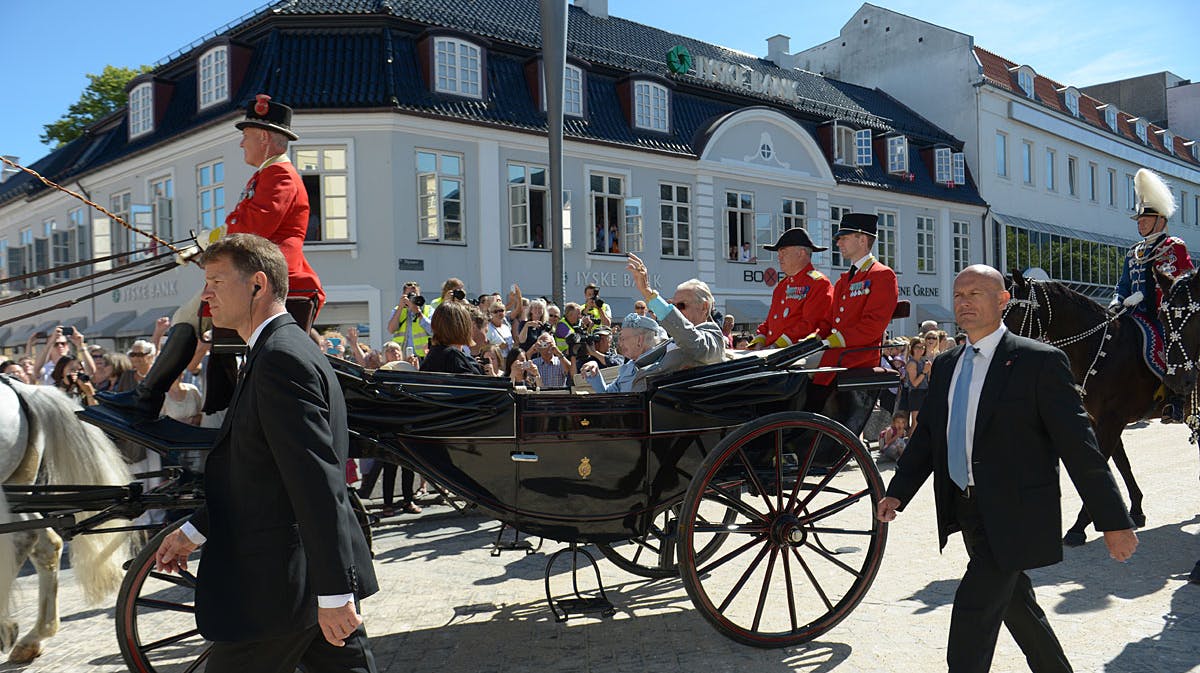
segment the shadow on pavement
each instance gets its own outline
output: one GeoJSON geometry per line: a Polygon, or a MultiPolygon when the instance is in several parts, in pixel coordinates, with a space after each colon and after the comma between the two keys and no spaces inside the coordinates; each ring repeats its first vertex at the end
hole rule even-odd
{"type": "Polygon", "coordinates": [[[1106,664],[1105,670],[1114,672],[1141,671],[1153,671],[1157,673],[1186,673],[1200,668],[1200,649],[1196,646],[1200,638],[1200,586],[1184,583],[1172,596],[1170,612],[1164,616],[1163,630],[1159,633],[1130,643],[1112,660],[1106,664]]]}
{"type": "Polygon", "coordinates": [[[918,591],[907,597],[903,600],[920,602],[924,606],[914,610],[913,614],[924,614],[932,611],[936,608],[952,604],[959,583],[959,579],[934,580],[918,591]]]}

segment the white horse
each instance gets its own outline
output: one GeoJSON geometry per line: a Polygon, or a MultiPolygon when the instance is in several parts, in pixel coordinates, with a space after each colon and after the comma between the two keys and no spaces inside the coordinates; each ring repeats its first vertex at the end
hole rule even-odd
{"type": "MultiPolygon", "coordinates": [[[[0,479],[4,484],[27,485],[40,481],[53,484],[126,485],[133,480],[116,446],[99,429],[81,422],[75,415],[78,405],[55,387],[26,385],[7,377],[0,384],[0,479]]],[[[9,662],[27,664],[42,653],[42,641],[56,634],[59,626],[57,599],[59,563],[63,546],[62,538],[50,527],[0,536],[0,651],[13,647],[9,662]],[[29,557],[38,573],[38,616],[36,625],[18,641],[18,625],[9,612],[12,585],[18,570],[29,557]]],[[[88,601],[95,604],[120,587],[129,537],[122,533],[78,535],[70,542],[71,564],[88,601]]],[[[0,491],[0,523],[14,520],[8,504],[0,491]]],[[[34,519],[40,515],[17,515],[17,519],[34,519]]]]}

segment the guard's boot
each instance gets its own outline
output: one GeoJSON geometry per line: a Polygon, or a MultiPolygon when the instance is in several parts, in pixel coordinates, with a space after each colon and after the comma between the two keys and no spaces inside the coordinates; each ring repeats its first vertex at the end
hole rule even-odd
{"type": "Polygon", "coordinates": [[[1184,423],[1185,400],[1182,396],[1172,393],[1168,393],[1162,409],[1162,413],[1160,421],[1164,424],[1179,423],[1184,423]]]}
{"type": "Polygon", "coordinates": [[[210,352],[205,369],[205,391],[204,402],[202,411],[206,414],[212,414],[228,408],[236,387],[238,363],[236,357],[227,353],[210,352]]]}
{"type": "Polygon", "coordinates": [[[194,356],[198,341],[195,328],[188,323],[173,325],[167,333],[167,341],[146,376],[130,391],[119,393],[102,393],[96,396],[102,403],[110,407],[123,410],[140,418],[153,419],[159,416],[167,391],[194,356]]]}

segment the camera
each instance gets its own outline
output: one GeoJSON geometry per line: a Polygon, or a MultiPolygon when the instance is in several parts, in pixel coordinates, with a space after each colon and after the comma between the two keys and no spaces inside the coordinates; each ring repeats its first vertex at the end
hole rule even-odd
{"type": "Polygon", "coordinates": [[[450,294],[451,299],[459,301],[465,301],[466,297],[465,291],[461,289],[453,289],[450,294]]]}
{"type": "Polygon", "coordinates": [[[92,378],[86,373],[81,371],[77,373],[76,378],[77,382],[89,382],[92,378]]]}
{"type": "Polygon", "coordinates": [[[75,335],[75,328],[72,326],[62,326],[62,335],[69,337],[75,335]]]}
{"type": "Polygon", "coordinates": [[[426,299],[421,295],[414,293],[409,293],[405,296],[410,302],[419,308],[423,308],[426,303],[426,299]]]}
{"type": "Polygon", "coordinates": [[[598,295],[593,298],[594,305],[598,308],[604,308],[604,302],[598,295]]]}

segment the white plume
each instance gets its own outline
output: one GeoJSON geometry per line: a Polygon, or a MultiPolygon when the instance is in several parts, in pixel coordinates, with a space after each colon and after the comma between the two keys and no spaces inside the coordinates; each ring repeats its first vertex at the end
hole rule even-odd
{"type": "Polygon", "coordinates": [[[1138,201],[1140,212],[1140,206],[1144,205],[1152,208],[1167,219],[1173,216],[1177,207],[1169,186],[1158,174],[1148,169],[1140,168],[1134,176],[1134,186],[1138,201]]]}

